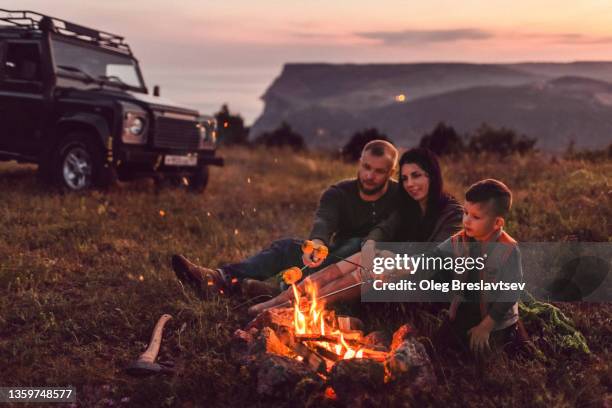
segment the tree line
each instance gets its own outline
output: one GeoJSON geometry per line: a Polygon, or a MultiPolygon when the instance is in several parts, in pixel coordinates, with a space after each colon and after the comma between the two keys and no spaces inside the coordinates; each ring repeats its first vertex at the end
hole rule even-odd
{"type": "MultiPolygon", "coordinates": [[[[522,155],[535,150],[537,140],[505,127],[494,127],[485,123],[471,133],[461,134],[452,127],[444,122],[439,122],[431,131],[423,135],[419,142],[419,146],[428,148],[440,156],[452,155],[468,153],[477,154],[486,152],[502,155],[518,154],[522,155]]],[[[282,122],[278,128],[260,135],[252,141],[248,140],[249,128],[245,126],[243,118],[238,114],[232,114],[227,105],[223,105],[220,110],[215,116],[218,126],[218,140],[220,144],[261,145],[269,147],[288,147],[297,151],[306,149],[306,144],[302,135],[297,132],[286,122],[282,122]]],[[[394,143],[389,137],[375,128],[369,128],[354,133],[347,143],[340,149],[339,154],[342,158],[348,161],[358,161],[362,147],[371,140],[382,139],[394,143]]],[[[612,144],[604,150],[575,152],[570,145],[565,155],[569,158],[592,159],[607,159],[612,158],[612,144]]]]}

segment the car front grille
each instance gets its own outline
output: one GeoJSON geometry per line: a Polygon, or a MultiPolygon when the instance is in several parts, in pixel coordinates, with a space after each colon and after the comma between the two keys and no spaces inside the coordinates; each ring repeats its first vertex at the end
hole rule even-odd
{"type": "Polygon", "coordinates": [[[200,137],[196,121],[192,120],[179,119],[171,117],[157,116],[154,137],[154,147],[187,150],[192,150],[197,149],[200,137]]]}

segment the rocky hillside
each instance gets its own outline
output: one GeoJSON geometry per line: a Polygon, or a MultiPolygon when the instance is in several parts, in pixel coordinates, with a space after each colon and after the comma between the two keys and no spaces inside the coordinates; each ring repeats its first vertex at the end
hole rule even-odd
{"type": "Polygon", "coordinates": [[[484,122],[497,126],[506,126],[538,139],[538,148],[554,151],[563,150],[572,139],[578,147],[600,147],[612,142],[612,83],[612,62],[581,62],[565,64],[539,63],[515,64],[472,64],[446,63],[343,65],[321,64],[287,64],[280,75],[264,94],[265,109],[251,129],[251,138],[276,127],[284,120],[304,135],[310,145],[333,148],[341,146],[355,131],[374,126],[388,133],[391,138],[400,144],[409,145],[418,141],[424,132],[431,130],[437,122],[444,121],[462,132],[472,131],[484,122]]]}

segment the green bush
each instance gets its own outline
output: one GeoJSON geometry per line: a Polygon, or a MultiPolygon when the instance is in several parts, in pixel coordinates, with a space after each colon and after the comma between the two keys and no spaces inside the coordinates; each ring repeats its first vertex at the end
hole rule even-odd
{"type": "Polygon", "coordinates": [[[381,133],[375,128],[370,128],[362,131],[356,132],[341,150],[341,156],[346,161],[353,162],[357,161],[361,157],[361,153],[365,145],[371,141],[376,140],[384,140],[394,144],[387,136],[381,133]]]}
{"type": "Polygon", "coordinates": [[[463,151],[465,147],[462,139],[453,127],[447,125],[443,122],[439,122],[431,133],[425,134],[422,138],[419,145],[420,147],[427,148],[440,156],[459,153],[463,151]]]}
{"type": "Polygon", "coordinates": [[[523,135],[519,136],[514,130],[503,127],[499,128],[494,128],[484,122],[470,138],[468,146],[469,151],[475,153],[488,152],[497,153],[503,155],[508,155],[514,153],[524,154],[533,150],[537,140],[523,135]]]}
{"type": "Polygon", "coordinates": [[[289,147],[296,151],[305,150],[305,145],[303,137],[292,129],[288,123],[282,122],[279,127],[271,132],[265,132],[255,139],[255,144],[270,147],[289,147]]]}
{"type": "Polygon", "coordinates": [[[225,104],[221,107],[220,111],[215,114],[215,118],[217,122],[218,134],[218,140],[220,144],[232,145],[233,144],[248,144],[248,128],[245,127],[243,118],[238,114],[231,114],[227,105],[225,104]]]}

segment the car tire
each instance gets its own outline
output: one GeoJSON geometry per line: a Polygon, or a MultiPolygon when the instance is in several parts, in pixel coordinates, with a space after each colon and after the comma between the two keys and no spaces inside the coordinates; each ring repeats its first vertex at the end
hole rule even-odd
{"type": "Polygon", "coordinates": [[[54,153],[54,164],[52,168],[55,184],[63,191],[68,191],[73,192],[86,190],[93,187],[104,188],[113,184],[116,178],[110,165],[104,161],[104,153],[102,147],[96,143],[94,136],[83,132],[74,132],[63,138],[57,146],[54,153]]]}
{"type": "Polygon", "coordinates": [[[188,191],[195,193],[203,193],[207,186],[209,178],[209,169],[207,165],[201,165],[190,175],[187,178],[189,183],[188,187],[188,191]]]}

